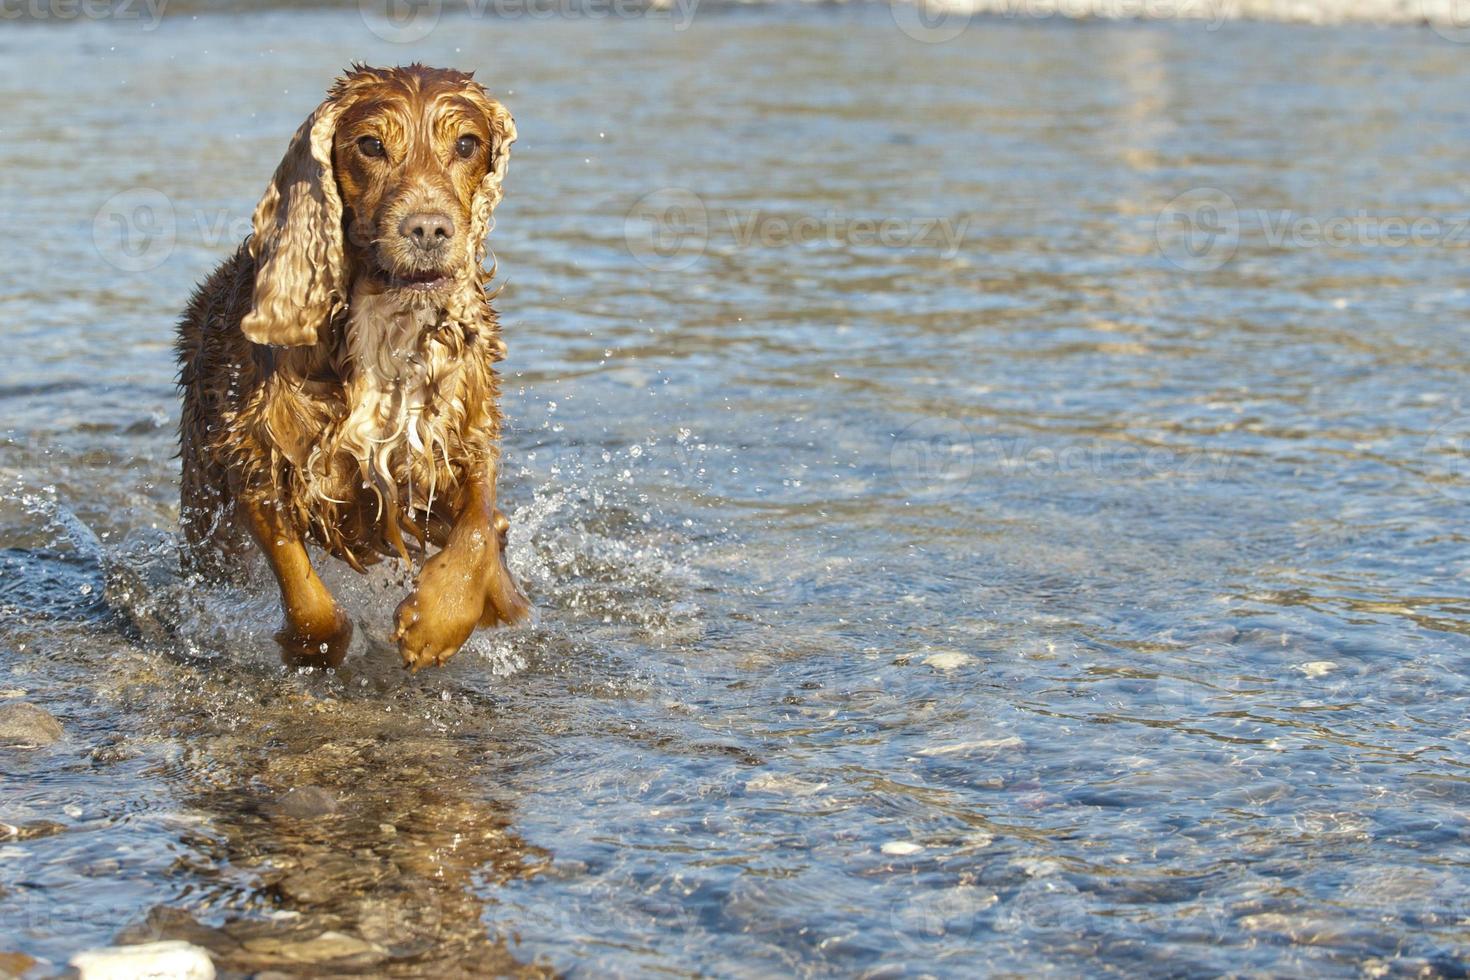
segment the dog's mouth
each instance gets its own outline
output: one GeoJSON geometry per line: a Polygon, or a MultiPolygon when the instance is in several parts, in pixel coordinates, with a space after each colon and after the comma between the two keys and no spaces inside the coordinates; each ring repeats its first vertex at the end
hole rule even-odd
{"type": "Polygon", "coordinates": [[[436,270],[408,273],[391,273],[384,270],[378,270],[375,277],[386,289],[428,293],[446,289],[454,283],[453,276],[436,270]]]}

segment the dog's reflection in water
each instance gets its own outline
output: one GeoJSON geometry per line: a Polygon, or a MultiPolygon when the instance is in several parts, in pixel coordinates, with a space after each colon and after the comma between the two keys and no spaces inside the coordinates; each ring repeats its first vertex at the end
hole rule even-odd
{"type": "MultiPolygon", "coordinates": [[[[299,677],[255,683],[268,688],[239,694],[228,726],[207,710],[178,715],[171,735],[192,748],[177,776],[187,808],[205,821],[186,862],[191,875],[213,882],[215,888],[154,909],[117,938],[124,943],[180,938],[207,948],[221,971],[246,973],[270,971],[434,976],[551,974],[539,965],[520,963],[486,927],[482,888],[535,872],[548,858],[515,835],[506,808],[477,793],[475,775],[497,756],[493,739],[472,733],[479,713],[467,707],[446,713],[418,691],[319,697],[299,677]],[[456,730],[436,735],[429,708],[456,730]]],[[[189,697],[222,693],[235,679],[201,677],[189,697]]]]}

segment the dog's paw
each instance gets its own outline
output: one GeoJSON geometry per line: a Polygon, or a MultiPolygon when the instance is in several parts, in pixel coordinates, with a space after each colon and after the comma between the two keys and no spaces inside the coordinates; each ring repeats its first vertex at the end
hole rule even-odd
{"type": "Polygon", "coordinates": [[[499,573],[488,583],[486,601],[480,623],[481,627],[492,627],[500,625],[513,625],[529,618],[532,611],[531,603],[507,568],[501,564],[499,573]]]}
{"type": "Polygon", "coordinates": [[[412,670],[443,664],[457,652],[478,625],[491,626],[518,622],[529,617],[532,608],[503,561],[503,543],[508,525],[503,515],[496,513],[495,537],[488,540],[479,531],[467,538],[468,545],[446,548],[428,561],[420,573],[414,591],[396,608],[394,637],[405,666],[412,670]]]}
{"type": "Polygon", "coordinates": [[[289,622],[273,635],[280,647],[283,662],[289,667],[334,668],[341,665],[349,649],[354,632],[353,624],[344,611],[334,606],[331,621],[318,624],[294,625],[289,622]]]}
{"type": "Polygon", "coordinates": [[[405,667],[415,672],[427,666],[441,666],[457,652],[473,631],[479,617],[479,607],[427,590],[421,585],[398,606],[395,615],[395,629],[393,635],[405,667]]]}
{"type": "Polygon", "coordinates": [[[509,522],[504,513],[496,509],[493,516],[493,525],[498,546],[489,566],[491,570],[486,583],[486,593],[484,609],[479,625],[487,628],[502,625],[513,625],[529,618],[533,607],[510,570],[506,558],[508,543],[509,522]]]}

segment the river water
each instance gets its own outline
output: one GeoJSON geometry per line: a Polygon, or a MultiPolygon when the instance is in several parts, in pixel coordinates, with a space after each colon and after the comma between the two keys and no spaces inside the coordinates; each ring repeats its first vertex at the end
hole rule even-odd
{"type": "Polygon", "coordinates": [[[637,17],[456,17],[410,43],[380,39],[353,10],[1,26],[0,330],[0,696],[45,706],[67,730],[55,746],[0,753],[0,951],[24,954],[47,976],[80,949],[164,937],[206,945],[222,970],[441,976],[478,971],[640,976],[1166,974],[1463,975],[1470,966],[1470,804],[1467,300],[1470,50],[1428,30],[976,20],[955,35],[872,8],[763,8],[637,17]],[[327,569],[360,626],[349,664],[331,676],[286,673],[270,640],[278,615],[270,585],[205,589],[175,573],[177,478],[171,327],[193,284],[235,246],[289,135],[352,59],[470,67],[514,111],[521,137],[492,240],[503,282],[510,557],[540,609],[536,624],[479,637],[444,670],[404,675],[385,634],[401,583],[327,569]]]}

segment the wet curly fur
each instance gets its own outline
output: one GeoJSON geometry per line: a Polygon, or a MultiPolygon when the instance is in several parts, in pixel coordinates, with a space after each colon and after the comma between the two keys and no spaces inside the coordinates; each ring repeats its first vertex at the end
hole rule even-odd
{"type": "MultiPolygon", "coordinates": [[[[474,622],[509,622],[526,611],[499,553],[485,570],[484,537],[500,552],[506,525],[493,503],[500,419],[495,364],[505,353],[484,265],[493,209],[500,199],[515,127],[509,113],[466,74],[414,66],[395,69],[353,68],[298,131],[254,215],[252,237],[197,290],[179,324],[177,348],[183,397],[181,514],[188,563],[200,571],[219,572],[250,534],[266,552],[281,585],[287,621],[282,642],[290,649],[345,645],[351,630],[295,546],[307,537],[359,570],[386,555],[424,556],[432,544],[460,578],[486,577],[484,608],[472,610],[474,622]],[[404,231],[418,209],[445,218],[454,231],[431,252],[404,231]],[[323,621],[324,602],[335,614],[323,621]]],[[[420,602],[411,623],[400,606],[399,646],[409,666],[441,661],[459,647],[462,622],[422,650],[404,642],[424,618],[420,602]]]]}

